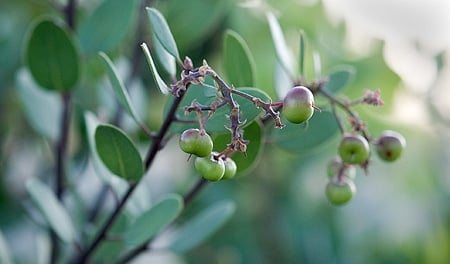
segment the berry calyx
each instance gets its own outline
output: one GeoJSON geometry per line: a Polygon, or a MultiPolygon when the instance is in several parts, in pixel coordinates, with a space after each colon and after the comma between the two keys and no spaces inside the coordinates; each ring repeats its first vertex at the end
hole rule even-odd
{"type": "Polygon", "coordinates": [[[343,162],[351,164],[361,164],[365,162],[369,157],[370,152],[368,143],[366,139],[360,135],[344,135],[338,147],[338,152],[343,162]]]}
{"type": "Polygon", "coordinates": [[[307,88],[303,86],[295,86],[288,92],[284,98],[283,103],[283,107],[282,112],[285,117],[289,122],[297,124],[307,121],[312,117],[314,110],[314,97],[311,91],[307,88]]]}
{"type": "Polygon", "coordinates": [[[347,203],[351,200],[354,195],[356,191],[356,188],[354,184],[351,180],[345,179],[347,180],[335,181],[331,181],[326,185],[325,192],[327,198],[330,203],[337,206],[343,205],[347,203]]]}
{"type": "Polygon", "coordinates": [[[237,170],[237,166],[235,162],[230,158],[228,157],[224,159],[225,171],[222,179],[231,179],[235,177],[237,170]]]}
{"type": "Polygon", "coordinates": [[[388,162],[392,162],[398,159],[401,155],[403,150],[406,146],[406,141],[404,137],[400,134],[394,131],[387,130],[382,133],[380,137],[375,144],[377,153],[379,157],[383,160],[388,162]]]}
{"type": "Polygon", "coordinates": [[[199,157],[205,157],[209,156],[213,148],[213,142],[211,138],[207,133],[203,131],[203,134],[199,129],[193,128],[184,131],[181,135],[179,141],[179,145],[182,150],[187,153],[195,155],[199,157]]]}
{"type": "Polygon", "coordinates": [[[194,164],[194,165],[196,169],[206,180],[211,181],[217,181],[221,180],[224,175],[225,171],[225,165],[223,160],[221,159],[216,159],[215,154],[218,154],[216,153],[211,153],[209,157],[196,157],[194,164]]]}

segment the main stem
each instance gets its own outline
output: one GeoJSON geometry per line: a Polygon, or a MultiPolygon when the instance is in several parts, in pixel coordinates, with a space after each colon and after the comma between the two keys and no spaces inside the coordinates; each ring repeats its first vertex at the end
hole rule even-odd
{"type": "MultiPolygon", "coordinates": [[[[110,229],[117,219],[126,203],[131,196],[135,189],[137,182],[129,187],[127,191],[120,201],[118,205],[100,230],[94,240],[78,259],[75,263],[85,263],[94,252],[97,248],[99,244],[103,241],[107,234],[110,229]]],[[[168,131],[172,123],[175,119],[176,112],[182,100],[184,94],[182,94],[178,97],[175,97],[175,100],[173,102],[165,120],[158,133],[153,139],[151,146],[146,156],[144,164],[145,166],[145,171],[148,171],[152,164],[156,155],[160,149],[164,138],[168,131]]]]}

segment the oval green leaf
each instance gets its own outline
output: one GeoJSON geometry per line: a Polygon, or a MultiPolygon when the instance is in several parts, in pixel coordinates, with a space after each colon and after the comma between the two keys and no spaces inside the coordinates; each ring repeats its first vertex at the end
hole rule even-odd
{"type": "Polygon", "coordinates": [[[167,22],[161,13],[157,10],[153,8],[147,8],[146,8],[150,23],[153,33],[167,52],[180,61],[179,53],[174,39],[167,22]]]}
{"type": "Polygon", "coordinates": [[[80,24],[79,31],[80,40],[83,51],[90,56],[100,51],[107,52],[116,47],[127,34],[133,24],[134,20],[137,16],[138,6],[139,1],[135,0],[129,0],[125,1],[121,0],[104,0],[94,11],[90,16],[80,24]]]}
{"type": "Polygon", "coordinates": [[[267,17],[273,42],[275,48],[275,52],[278,59],[281,65],[286,72],[289,76],[294,77],[295,75],[295,70],[294,63],[292,57],[291,52],[287,45],[280,25],[277,19],[272,13],[268,12],[266,15],[267,17]]]}
{"type": "Polygon", "coordinates": [[[173,221],[181,212],[183,208],[183,201],[182,197],[176,194],[171,194],[171,195],[162,200],[156,204],[150,209],[137,218],[135,222],[129,227],[125,234],[125,243],[129,246],[137,246],[150,240],[153,236],[159,232],[173,221]]]}
{"type": "Polygon", "coordinates": [[[174,57],[169,53],[166,50],[162,45],[155,35],[153,35],[153,47],[159,62],[167,73],[171,76],[172,80],[176,78],[176,62],[174,57]]]}
{"type": "Polygon", "coordinates": [[[34,25],[26,43],[25,57],[26,63],[33,77],[40,86],[50,90],[63,91],[67,91],[73,88],[77,82],[80,74],[79,54],[73,40],[64,29],[53,21],[49,20],[41,20],[34,25]]]}
{"type": "Polygon", "coordinates": [[[138,124],[141,122],[135,111],[131,102],[128,92],[125,87],[122,81],[118,75],[112,62],[106,54],[102,52],[99,53],[107,73],[112,86],[116,96],[118,100],[122,106],[126,111],[136,122],[138,124]]]}
{"type": "Polygon", "coordinates": [[[354,67],[349,65],[339,65],[334,68],[328,76],[328,82],[326,83],[324,88],[329,91],[333,93],[337,93],[338,92],[347,86],[353,79],[356,71],[354,67]]]}
{"type": "Polygon", "coordinates": [[[28,70],[22,68],[17,72],[16,79],[16,83],[18,90],[18,94],[22,102],[27,120],[36,131],[43,136],[55,142],[59,138],[60,130],[60,124],[62,109],[62,102],[58,93],[51,91],[45,90],[37,84],[34,81],[28,70]]]}
{"type": "Polygon", "coordinates": [[[177,253],[185,253],[192,249],[207,239],[211,235],[224,225],[234,213],[236,208],[235,203],[231,201],[221,201],[210,206],[203,211],[178,229],[174,237],[169,246],[169,248],[177,253]]]}
{"type": "Polygon", "coordinates": [[[111,125],[99,125],[96,129],[95,136],[96,149],[100,158],[107,168],[116,175],[121,177],[128,181],[137,182],[142,177],[144,172],[142,159],[136,147],[126,134],[118,128],[111,125]]]}
{"type": "Polygon", "coordinates": [[[46,185],[40,182],[38,179],[33,178],[26,181],[26,189],[32,200],[43,215],[49,225],[54,231],[61,240],[67,243],[73,242],[75,239],[75,230],[73,224],[69,215],[66,210],[63,206],[58,200],[55,195],[50,188],[46,185]]]}
{"type": "Polygon", "coordinates": [[[271,138],[271,142],[283,149],[294,154],[300,154],[309,153],[319,147],[326,143],[326,141],[330,139],[339,131],[335,120],[333,114],[327,111],[323,111],[321,112],[316,112],[308,122],[307,124],[298,124],[298,125],[290,123],[283,118],[283,123],[287,125],[282,129],[274,129],[271,138]]]}
{"type": "Polygon", "coordinates": [[[141,46],[145,55],[153,78],[160,91],[164,94],[168,94],[170,91],[169,87],[168,87],[160,76],[158,72],[150,52],[146,43],[142,43],[141,46]]]}
{"type": "MultiPolygon", "coordinates": [[[[243,153],[236,153],[232,158],[235,162],[237,166],[237,172],[238,176],[246,174],[250,172],[258,163],[261,155],[263,151],[264,145],[262,141],[263,137],[263,131],[260,122],[255,120],[248,125],[244,130],[244,139],[249,141],[249,144],[247,146],[247,151],[245,156],[243,153]]],[[[214,140],[214,145],[215,149],[225,149],[230,142],[231,138],[231,133],[223,134],[217,136],[214,140]]]]}
{"type": "Polygon", "coordinates": [[[224,42],[223,59],[224,69],[230,83],[232,85],[235,87],[254,87],[254,73],[255,71],[254,60],[249,49],[247,44],[243,38],[237,33],[233,31],[229,30],[225,33],[224,42]]]}

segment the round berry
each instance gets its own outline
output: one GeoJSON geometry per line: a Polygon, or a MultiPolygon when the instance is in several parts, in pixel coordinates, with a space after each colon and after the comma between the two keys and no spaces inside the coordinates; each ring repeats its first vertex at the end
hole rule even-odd
{"type": "Polygon", "coordinates": [[[230,158],[228,157],[224,159],[225,171],[225,172],[222,179],[231,179],[235,177],[237,170],[237,166],[235,162],[230,158]]]}
{"type": "Polygon", "coordinates": [[[282,111],[284,116],[289,122],[297,124],[304,122],[310,119],[313,114],[314,110],[314,97],[311,91],[307,88],[303,86],[295,86],[287,93],[283,101],[283,107],[282,111]]]}
{"type": "Polygon", "coordinates": [[[339,176],[340,171],[341,172],[343,176],[347,178],[352,180],[354,179],[356,174],[356,170],[354,166],[353,165],[345,164],[343,163],[341,158],[340,157],[336,157],[329,161],[327,165],[327,175],[330,180],[338,176],[339,176]]]}
{"type": "Polygon", "coordinates": [[[385,161],[392,162],[396,160],[400,157],[402,152],[406,145],[406,141],[404,137],[400,134],[394,131],[384,131],[376,142],[375,144],[377,153],[380,158],[385,161]]]}
{"type": "Polygon", "coordinates": [[[213,142],[210,136],[206,132],[202,133],[199,129],[192,128],[184,131],[181,135],[179,141],[179,145],[182,150],[187,153],[195,155],[199,157],[205,157],[209,156],[213,148],[213,142]]]}
{"type": "Polygon", "coordinates": [[[345,179],[347,180],[337,181],[330,181],[326,186],[325,193],[328,200],[331,204],[336,205],[343,205],[349,202],[352,198],[356,191],[356,188],[354,184],[351,180],[345,179]]]}
{"type": "Polygon", "coordinates": [[[369,147],[367,140],[363,137],[359,135],[345,135],[342,139],[338,147],[338,152],[343,162],[351,164],[361,164],[365,162],[369,157],[370,152],[369,147]]]}
{"type": "Polygon", "coordinates": [[[221,180],[224,175],[225,171],[225,165],[223,160],[221,159],[217,159],[215,158],[213,153],[208,157],[196,157],[195,162],[194,164],[197,171],[206,179],[210,181],[217,181],[221,180]]]}

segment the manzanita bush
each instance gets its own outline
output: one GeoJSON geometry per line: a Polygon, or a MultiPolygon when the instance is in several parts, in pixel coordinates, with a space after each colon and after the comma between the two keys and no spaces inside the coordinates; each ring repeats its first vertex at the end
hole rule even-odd
{"type": "MultiPolygon", "coordinates": [[[[267,19],[276,53],[278,71],[282,71],[288,79],[275,83],[278,98],[272,98],[254,85],[255,65],[250,51],[243,37],[232,31],[226,31],[224,38],[223,75],[205,60],[201,65],[194,65],[191,59],[180,55],[175,40],[163,15],[154,8],[146,8],[147,19],[138,23],[151,26],[152,44],[139,43],[141,50],[138,56],[146,56],[150,74],[161,93],[170,98],[164,108],[163,123],[157,128],[143,120],[130,99],[128,82],[121,79],[115,64],[107,54],[126,33],[138,7],[138,1],[106,0],[76,29],[74,21],[77,9],[75,1],[70,1],[62,8],[65,21],[44,17],[31,24],[25,46],[24,59],[27,68],[20,73],[19,82],[24,87],[22,93],[36,93],[59,105],[54,118],[62,120],[60,128],[51,130],[35,124],[42,134],[55,144],[56,167],[55,190],[37,178],[29,180],[26,185],[30,197],[42,215],[52,241],[50,259],[51,263],[128,262],[143,252],[152,250],[151,243],[155,237],[172,224],[206,184],[233,179],[257,165],[257,157],[264,147],[263,133],[268,135],[270,143],[290,152],[299,153],[317,146],[339,132],[342,138],[336,149],[336,156],[327,166],[328,183],[324,188],[324,194],[332,205],[344,205],[352,199],[357,189],[353,181],[357,166],[367,172],[370,168],[371,153],[376,153],[383,160],[390,162],[399,158],[406,143],[404,138],[397,132],[387,131],[378,136],[371,135],[364,121],[359,116],[354,107],[360,104],[375,108],[384,104],[379,91],[365,90],[360,97],[353,100],[342,97],[338,94],[352,79],[354,72],[350,66],[338,67],[323,77],[319,65],[315,69],[316,77],[308,81],[305,75],[305,35],[299,34],[300,45],[298,61],[294,62],[277,20],[273,14],[267,12],[267,19]],[[131,135],[113,118],[109,121],[100,115],[89,111],[83,113],[90,153],[98,176],[115,193],[116,205],[102,220],[92,216],[84,225],[76,227],[69,210],[63,203],[63,196],[69,191],[65,172],[65,159],[68,147],[69,129],[74,94],[80,82],[84,57],[97,56],[102,63],[121,108],[115,116],[128,115],[148,139],[149,145],[143,158],[131,135]],[[139,210],[133,198],[144,175],[155,163],[155,159],[169,140],[178,140],[180,150],[187,153],[186,160],[192,159],[192,166],[198,171],[198,182],[182,196],[171,192],[144,210],[139,210]],[[109,35],[104,26],[113,25],[111,10],[118,10],[127,22],[116,29],[116,34],[109,35]],[[116,243],[113,247],[104,246],[113,238],[116,243]],[[53,92],[36,92],[36,86],[53,92]],[[34,82],[34,89],[27,84],[34,82]],[[281,85],[288,80],[289,86],[281,85]]],[[[181,225],[175,225],[175,233],[166,248],[177,252],[185,252],[201,242],[218,229],[230,218],[235,210],[234,202],[225,201],[211,205],[198,215],[181,225]]],[[[26,108],[33,103],[25,101],[26,108]]]]}

